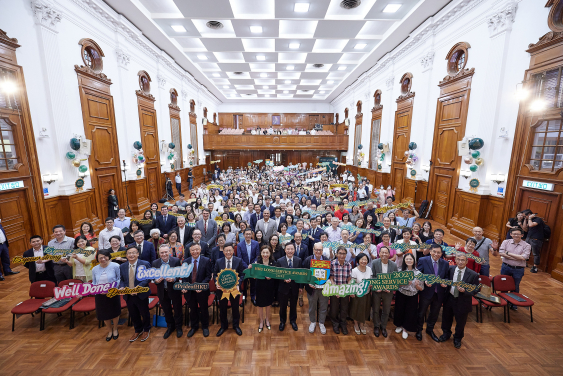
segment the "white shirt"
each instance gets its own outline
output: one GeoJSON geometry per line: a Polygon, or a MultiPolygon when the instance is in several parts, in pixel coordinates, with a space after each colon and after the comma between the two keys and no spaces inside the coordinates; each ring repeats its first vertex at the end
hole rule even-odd
{"type": "Polygon", "coordinates": [[[270,221],[266,222],[267,221],[263,221],[264,225],[264,233],[267,233],[268,227],[268,223],[269,225],[270,221]]]}
{"type": "Polygon", "coordinates": [[[328,236],[328,241],[339,241],[342,239],[341,236],[341,229],[337,227],[335,231],[332,226],[325,230],[325,232],[328,236]]]}
{"type": "MultiPolygon", "coordinates": [[[[461,282],[463,279],[464,273],[466,269],[467,268],[460,269],[457,267],[456,266],[454,273],[453,280],[455,283],[458,279],[458,272],[461,272],[460,279],[461,282]]],[[[450,289],[450,292],[453,296],[456,287],[454,286],[453,285],[450,289]]]]}
{"type": "Polygon", "coordinates": [[[179,239],[178,239],[180,243],[183,243],[184,236],[185,226],[183,228],[179,227],[178,226],[179,235],[179,239]]]}
{"type": "Polygon", "coordinates": [[[382,269],[382,273],[387,273],[388,271],[388,265],[389,265],[388,263],[386,264],[382,262],[381,265],[382,269]]]}
{"type": "Polygon", "coordinates": [[[181,177],[178,175],[176,175],[175,178],[175,182],[177,183],[181,183],[181,177]]]}
{"type": "Polygon", "coordinates": [[[288,264],[289,267],[290,263],[291,263],[292,268],[296,266],[294,265],[292,259],[294,258],[290,258],[286,256],[286,257],[288,264]]]}
{"type": "Polygon", "coordinates": [[[134,244],[139,248],[139,258],[141,255],[143,250],[143,246],[144,242],[143,242],[139,244],[137,243],[134,244]]]}
{"type": "MultiPolygon", "coordinates": [[[[46,268],[44,263],[39,263],[35,262],[36,264],[36,272],[43,272],[47,269],[46,268]]],[[[43,246],[41,246],[39,250],[37,250],[33,249],[34,255],[34,257],[43,257],[44,255],[43,250],[43,246]]]]}
{"type": "Polygon", "coordinates": [[[0,244],[4,244],[2,243],[6,242],[6,237],[4,233],[4,231],[0,230],[0,244]]]}

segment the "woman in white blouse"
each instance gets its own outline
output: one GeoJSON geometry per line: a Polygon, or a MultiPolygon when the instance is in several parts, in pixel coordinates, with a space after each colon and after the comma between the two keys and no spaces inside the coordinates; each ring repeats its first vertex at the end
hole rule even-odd
{"type": "MultiPolygon", "coordinates": [[[[365,335],[367,332],[365,328],[365,321],[369,318],[371,306],[371,293],[368,293],[362,297],[356,297],[355,295],[351,295],[349,316],[354,320],[354,329],[356,333],[365,335]]],[[[372,276],[372,270],[368,265],[370,261],[370,257],[365,253],[360,253],[356,258],[356,266],[352,271],[352,280],[359,284],[365,279],[370,279],[372,276]]]]}
{"type": "MultiPolygon", "coordinates": [[[[405,250],[403,253],[399,248],[396,252],[397,258],[396,263],[400,272],[403,264],[403,258],[405,254],[412,254],[415,260],[416,265],[416,258],[417,250],[415,249],[405,250]]],[[[417,245],[416,241],[409,240],[411,239],[412,231],[409,227],[402,230],[402,239],[398,240],[397,243],[404,244],[417,245]]]]}

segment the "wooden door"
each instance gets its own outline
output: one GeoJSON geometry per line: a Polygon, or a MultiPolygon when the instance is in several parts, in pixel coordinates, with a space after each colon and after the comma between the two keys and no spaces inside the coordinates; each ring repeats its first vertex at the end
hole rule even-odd
{"type": "Polygon", "coordinates": [[[395,126],[393,139],[392,164],[391,172],[392,174],[392,185],[396,191],[395,196],[397,202],[401,201],[403,197],[403,189],[404,179],[407,175],[407,171],[405,151],[407,151],[410,137],[412,114],[412,100],[406,100],[411,103],[403,106],[396,111],[395,120],[395,126]]]}
{"type": "Polygon", "coordinates": [[[29,200],[26,192],[28,188],[11,190],[0,193],[0,217],[2,220],[2,224],[9,240],[9,253],[10,259],[17,255],[20,255],[29,248],[29,239],[34,233],[32,231],[29,200]]]}
{"type": "Polygon", "coordinates": [[[160,193],[164,188],[160,181],[160,157],[159,144],[156,114],[156,110],[144,106],[140,108],[141,117],[140,118],[141,136],[145,158],[145,173],[147,180],[149,196],[149,201],[152,203],[157,202],[160,198],[160,193]]]}
{"type": "Polygon", "coordinates": [[[115,121],[113,99],[109,92],[109,85],[102,85],[78,71],[79,85],[83,119],[86,139],[92,140],[91,154],[88,158],[92,185],[95,191],[99,218],[105,218],[108,214],[107,198],[110,190],[114,188],[121,207],[125,205],[125,199],[122,193],[120,158],[118,148],[118,141],[115,121]]]}
{"type": "Polygon", "coordinates": [[[455,191],[458,185],[460,168],[462,163],[462,157],[458,155],[457,143],[462,140],[465,134],[465,128],[469,102],[471,81],[473,73],[453,82],[441,82],[441,94],[438,99],[433,142],[432,161],[432,168],[430,172],[430,196],[433,201],[432,219],[446,226],[452,216],[453,211],[455,191]]]}
{"type": "MultiPolygon", "coordinates": [[[[520,198],[518,205],[519,211],[526,209],[530,209],[533,213],[537,213],[537,216],[543,219],[545,223],[549,225],[553,232],[555,227],[560,205],[561,193],[555,192],[540,191],[532,189],[521,188],[519,196],[520,198]]],[[[552,263],[556,253],[555,247],[551,247],[551,242],[544,242],[542,253],[540,268],[544,271],[552,263]]],[[[530,255],[531,260],[534,255],[530,255]]]]}

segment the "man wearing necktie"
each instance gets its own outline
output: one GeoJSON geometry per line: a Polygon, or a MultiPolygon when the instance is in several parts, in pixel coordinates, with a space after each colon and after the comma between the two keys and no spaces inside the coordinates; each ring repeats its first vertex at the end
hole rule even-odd
{"type": "MultiPolygon", "coordinates": [[[[240,336],[242,335],[242,331],[239,326],[240,315],[239,308],[241,294],[234,296],[230,296],[229,299],[222,299],[223,291],[218,287],[216,294],[219,301],[219,306],[221,327],[217,333],[217,337],[221,336],[228,328],[228,322],[227,313],[229,302],[231,303],[233,329],[235,330],[236,334],[240,336]]],[[[244,278],[243,269],[244,271],[242,259],[234,256],[234,249],[232,245],[228,245],[223,248],[224,257],[218,260],[215,264],[214,274],[215,282],[219,273],[224,269],[231,269],[235,270],[239,277],[239,284],[236,288],[241,292],[241,285],[244,278]]]]}
{"type": "MultiPolygon", "coordinates": [[[[141,342],[146,341],[149,337],[151,326],[149,303],[148,299],[151,291],[137,294],[123,295],[123,299],[126,301],[129,314],[135,330],[135,334],[130,338],[130,342],[135,342],[140,336],[141,342]]],[[[120,288],[133,288],[137,286],[148,287],[150,280],[148,279],[141,281],[136,279],[137,268],[142,265],[148,269],[152,266],[147,262],[139,259],[139,249],[135,246],[130,246],[127,250],[126,256],[128,261],[120,266],[120,288]]]]}
{"type": "MultiPolygon", "coordinates": [[[[438,318],[441,307],[447,290],[439,284],[435,284],[431,285],[425,282],[425,287],[419,294],[418,329],[416,335],[417,340],[422,341],[422,331],[424,323],[424,317],[429,306],[430,310],[427,320],[426,332],[434,341],[439,342],[440,340],[435,334],[433,330],[438,318]]],[[[440,245],[436,244],[431,244],[430,256],[421,257],[418,261],[417,268],[422,274],[430,274],[445,279],[449,268],[449,263],[442,258],[442,249],[440,245]]]]}
{"type": "Polygon", "coordinates": [[[175,228],[177,224],[176,217],[169,214],[167,205],[161,208],[161,216],[156,218],[156,226],[161,232],[163,238],[167,238],[170,231],[175,228]]]}
{"type": "MultiPolygon", "coordinates": [[[[326,334],[325,320],[327,314],[329,297],[322,295],[322,289],[325,285],[313,285],[309,284],[304,286],[306,291],[309,304],[309,310],[308,310],[310,321],[309,332],[314,333],[317,321],[318,321],[321,334],[326,334]],[[317,305],[319,306],[317,310],[317,305]]],[[[305,259],[303,264],[303,268],[310,269],[312,260],[328,260],[323,254],[323,248],[322,243],[318,242],[313,247],[313,255],[305,259]]]]}
{"type": "MultiPolygon", "coordinates": [[[[287,318],[287,306],[288,300],[290,305],[290,323],[294,331],[299,330],[296,322],[297,318],[297,302],[299,293],[303,291],[303,286],[290,279],[279,282],[278,289],[278,296],[280,308],[279,312],[280,318],[280,323],[279,330],[283,332],[287,318]]],[[[285,268],[301,268],[301,259],[295,256],[295,243],[287,243],[285,247],[285,252],[286,256],[277,260],[277,266],[285,268]]]]}
{"type": "Polygon", "coordinates": [[[216,221],[210,218],[210,211],[207,209],[203,209],[202,214],[202,219],[196,222],[196,229],[199,229],[201,232],[201,240],[206,243],[208,247],[214,247],[217,234],[217,225],[216,221]]]}
{"type": "MultiPolygon", "coordinates": [[[[452,333],[451,328],[455,316],[456,323],[454,336],[454,347],[458,349],[461,347],[461,342],[464,335],[464,328],[469,314],[472,310],[472,296],[476,294],[479,290],[475,290],[471,293],[460,287],[452,286],[447,288],[442,317],[442,329],[443,333],[440,337],[440,342],[444,342],[450,339],[452,333]]],[[[462,281],[468,284],[479,285],[479,275],[472,270],[466,267],[467,263],[467,253],[460,252],[455,255],[456,265],[450,265],[446,279],[454,281],[462,281]]]]}
{"type": "MultiPolygon", "coordinates": [[[[204,337],[209,337],[209,332],[208,328],[209,324],[208,301],[210,293],[209,289],[205,290],[181,290],[184,294],[190,310],[190,324],[191,328],[188,334],[188,338],[192,337],[198,329],[200,321],[202,328],[204,337]]],[[[201,255],[201,245],[193,243],[189,249],[191,256],[185,260],[185,263],[194,265],[191,276],[184,280],[184,282],[197,283],[207,283],[211,280],[212,268],[212,264],[209,258],[201,255]]]]}
{"type": "MultiPolygon", "coordinates": [[[[161,307],[164,312],[167,325],[167,329],[163,337],[166,340],[176,329],[177,338],[181,338],[183,334],[182,327],[183,323],[182,302],[182,296],[180,290],[174,290],[173,286],[177,279],[175,278],[160,278],[153,281],[157,287],[157,293],[161,307]]],[[[159,250],[160,258],[153,261],[152,266],[158,269],[165,263],[171,268],[181,266],[181,260],[170,255],[170,248],[168,244],[162,244],[159,250]]]]}

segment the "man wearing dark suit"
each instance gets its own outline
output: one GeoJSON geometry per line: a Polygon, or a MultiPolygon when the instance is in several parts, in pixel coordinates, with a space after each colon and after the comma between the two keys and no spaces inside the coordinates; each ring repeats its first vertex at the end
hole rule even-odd
{"type": "Polygon", "coordinates": [[[320,242],[320,237],[323,232],[323,230],[319,227],[318,226],[318,221],[314,220],[316,221],[311,221],[311,227],[309,231],[309,233],[307,237],[308,241],[308,245],[309,245],[311,249],[315,243],[320,242]]]}
{"type": "MultiPolygon", "coordinates": [[[[422,331],[424,323],[424,317],[429,306],[430,312],[427,319],[426,333],[429,334],[434,341],[439,342],[439,338],[435,334],[433,330],[438,318],[439,314],[444,298],[446,289],[438,284],[431,285],[425,282],[425,287],[419,294],[418,329],[416,335],[417,340],[422,341],[422,331]]],[[[445,280],[449,267],[449,263],[441,258],[442,254],[441,246],[435,244],[431,246],[430,256],[422,257],[418,260],[417,269],[424,274],[431,274],[439,277],[445,280]]]]}
{"type": "MultiPolygon", "coordinates": [[[[252,229],[247,228],[244,233],[244,240],[237,244],[237,251],[239,256],[243,261],[246,265],[245,268],[247,268],[249,264],[256,262],[257,257],[260,253],[260,247],[258,242],[252,239],[252,229]]],[[[255,283],[254,279],[250,279],[250,290],[251,300],[254,305],[256,293],[255,283]]]]}
{"type": "MultiPolygon", "coordinates": [[[[143,293],[127,295],[122,295],[126,302],[128,309],[135,331],[129,341],[134,342],[140,337],[141,342],[146,341],[149,337],[151,326],[149,303],[148,299],[151,291],[148,291],[143,293]]],[[[143,266],[150,269],[151,265],[147,262],[139,259],[139,249],[135,246],[130,246],[127,250],[127,258],[128,262],[123,263],[120,267],[120,288],[133,288],[137,286],[148,287],[150,280],[139,281],[136,276],[138,267],[143,266]]]]}
{"type": "MultiPolygon", "coordinates": [[[[387,338],[388,334],[386,328],[390,312],[393,295],[393,291],[373,291],[372,296],[372,307],[374,315],[374,335],[379,338],[380,330],[383,337],[387,338]],[[382,312],[380,318],[380,311],[382,312]]],[[[386,247],[381,247],[379,254],[379,258],[372,261],[371,267],[373,278],[377,278],[377,274],[390,274],[398,271],[397,264],[389,259],[389,249],[386,247]]]]}
{"type": "MultiPolygon", "coordinates": [[[[290,323],[294,331],[298,331],[298,327],[296,323],[297,315],[297,302],[299,294],[303,289],[302,285],[295,283],[293,280],[290,279],[279,282],[278,292],[280,323],[279,330],[283,332],[287,318],[287,306],[288,300],[290,305],[290,323]]],[[[277,266],[285,268],[301,268],[301,259],[294,256],[295,252],[295,247],[294,243],[287,243],[285,247],[286,256],[277,260],[277,266]]]]}
{"type": "Polygon", "coordinates": [[[187,244],[193,241],[193,235],[194,227],[185,226],[186,220],[184,216],[180,216],[176,218],[177,222],[177,226],[172,231],[176,232],[178,236],[178,240],[185,248],[187,244]]]}
{"type": "Polygon", "coordinates": [[[156,218],[156,226],[160,231],[162,237],[166,239],[168,237],[168,233],[174,228],[175,228],[177,224],[175,216],[169,215],[167,206],[163,206],[161,209],[162,215],[156,218]]]}
{"type": "Polygon", "coordinates": [[[309,251],[309,247],[305,244],[303,240],[303,235],[299,232],[295,232],[293,242],[295,246],[295,255],[297,255],[301,260],[305,260],[307,258],[312,255],[312,250],[310,253],[309,251]]]}
{"type": "MultiPolygon", "coordinates": [[[[185,250],[189,250],[191,246],[195,244],[199,244],[201,247],[201,254],[204,256],[209,258],[211,254],[210,249],[206,243],[202,241],[201,242],[202,235],[201,231],[197,228],[193,230],[192,235],[193,241],[189,243],[185,246],[185,250]]],[[[189,256],[189,252],[184,252],[184,262],[189,256]]]]}
{"type": "Polygon", "coordinates": [[[138,230],[133,234],[135,243],[128,244],[127,247],[135,246],[139,249],[140,255],[139,259],[146,261],[151,265],[157,259],[155,250],[154,245],[150,242],[144,240],[144,233],[142,230],[138,230]]]}
{"type": "Polygon", "coordinates": [[[276,231],[279,231],[279,227],[281,223],[286,223],[286,219],[285,216],[282,216],[280,207],[276,207],[274,210],[274,217],[270,218],[276,222],[276,231]]]}
{"type": "Polygon", "coordinates": [[[203,217],[202,219],[196,222],[195,228],[201,230],[201,236],[202,242],[204,242],[210,247],[214,247],[217,234],[217,225],[216,221],[210,218],[210,211],[207,209],[203,209],[202,215],[203,217]]]}
{"type": "MultiPolygon", "coordinates": [[[[476,294],[478,289],[471,293],[466,291],[464,288],[452,286],[446,288],[442,318],[442,328],[443,334],[439,337],[440,342],[448,341],[452,333],[451,327],[455,316],[456,324],[454,336],[454,347],[458,349],[461,347],[461,342],[464,335],[464,329],[468,315],[472,310],[472,296],[476,294]]],[[[468,284],[479,285],[479,275],[472,270],[466,267],[467,261],[467,254],[460,252],[455,257],[457,266],[453,265],[450,266],[447,274],[446,279],[454,281],[462,281],[468,284]]]]}
{"type": "MultiPolygon", "coordinates": [[[[183,322],[182,305],[182,298],[181,291],[173,288],[174,283],[179,279],[176,278],[160,278],[153,281],[157,287],[157,294],[159,298],[159,302],[165,314],[165,318],[167,325],[167,329],[163,337],[166,340],[176,329],[177,338],[181,338],[183,334],[182,327],[183,322]]],[[[160,258],[152,262],[152,266],[158,269],[164,264],[168,264],[170,268],[181,266],[181,260],[170,255],[170,248],[168,244],[163,244],[159,249],[160,258]]]]}
{"type": "MultiPolygon", "coordinates": [[[[0,225],[0,258],[2,266],[3,271],[6,276],[20,273],[17,271],[12,271],[10,265],[10,259],[8,245],[9,247],[7,235],[1,224],[0,225]]],[[[4,275],[3,277],[2,272],[0,269],[0,281],[4,281],[4,275]]]]}
{"type": "Polygon", "coordinates": [[[264,210],[269,209],[270,213],[273,214],[275,209],[276,208],[272,205],[271,204],[271,199],[270,197],[266,197],[265,199],[265,203],[266,204],[262,205],[261,209],[262,213],[264,210]]]}
{"type": "Polygon", "coordinates": [[[254,212],[250,217],[249,224],[252,230],[255,231],[256,229],[256,225],[259,220],[263,218],[260,205],[259,204],[255,204],[254,207],[254,212]]]}
{"type": "MultiPolygon", "coordinates": [[[[24,263],[24,266],[29,269],[29,279],[31,283],[47,280],[57,283],[54,272],[53,261],[49,260],[40,260],[33,262],[28,262],[24,263]]],[[[44,249],[43,240],[40,235],[33,235],[30,239],[31,249],[27,250],[23,253],[23,258],[34,257],[40,257],[44,256],[43,249],[44,249]]]]}
{"type": "MultiPolygon", "coordinates": [[[[210,293],[209,289],[205,290],[193,290],[189,291],[185,290],[181,291],[185,294],[185,298],[188,303],[190,311],[190,324],[191,328],[186,337],[191,338],[199,328],[199,322],[201,322],[204,337],[209,337],[209,332],[208,328],[209,324],[208,301],[210,293]]],[[[195,264],[191,275],[187,278],[182,279],[184,282],[197,283],[209,283],[212,273],[212,264],[208,257],[201,256],[201,245],[197,244],[193,244],[189,250],[191,256],[185,260],[186,264],[195,264]]]]}
{"type": "MultiPolygon", "coordinates": [[[[242,336],[242,331],[239,326],[240,315],[239,310],[240,295],[234,296],[230,296],[229,298],[222,299],[223,292],[217,285],[217,290],[216,292],[219,303],[221,327],[217,333],[217,337],[221,336],[228,328],[228,324],[227,313],[229,301],[231,303],[233,328],[238,336],[242,336]]],[[[221,270],[229,268],[235,270],[239,277],[239,282],[237,289],[240,291],[241,284],[244,277],[243,270],[243,263],[241,259],[233,256],[234,252],[233,246],[227,245],[223,250],[225,257],[218,260],[215,264],[214,274],[215,282],[217,282],[217,276],[221,270]]]]}

